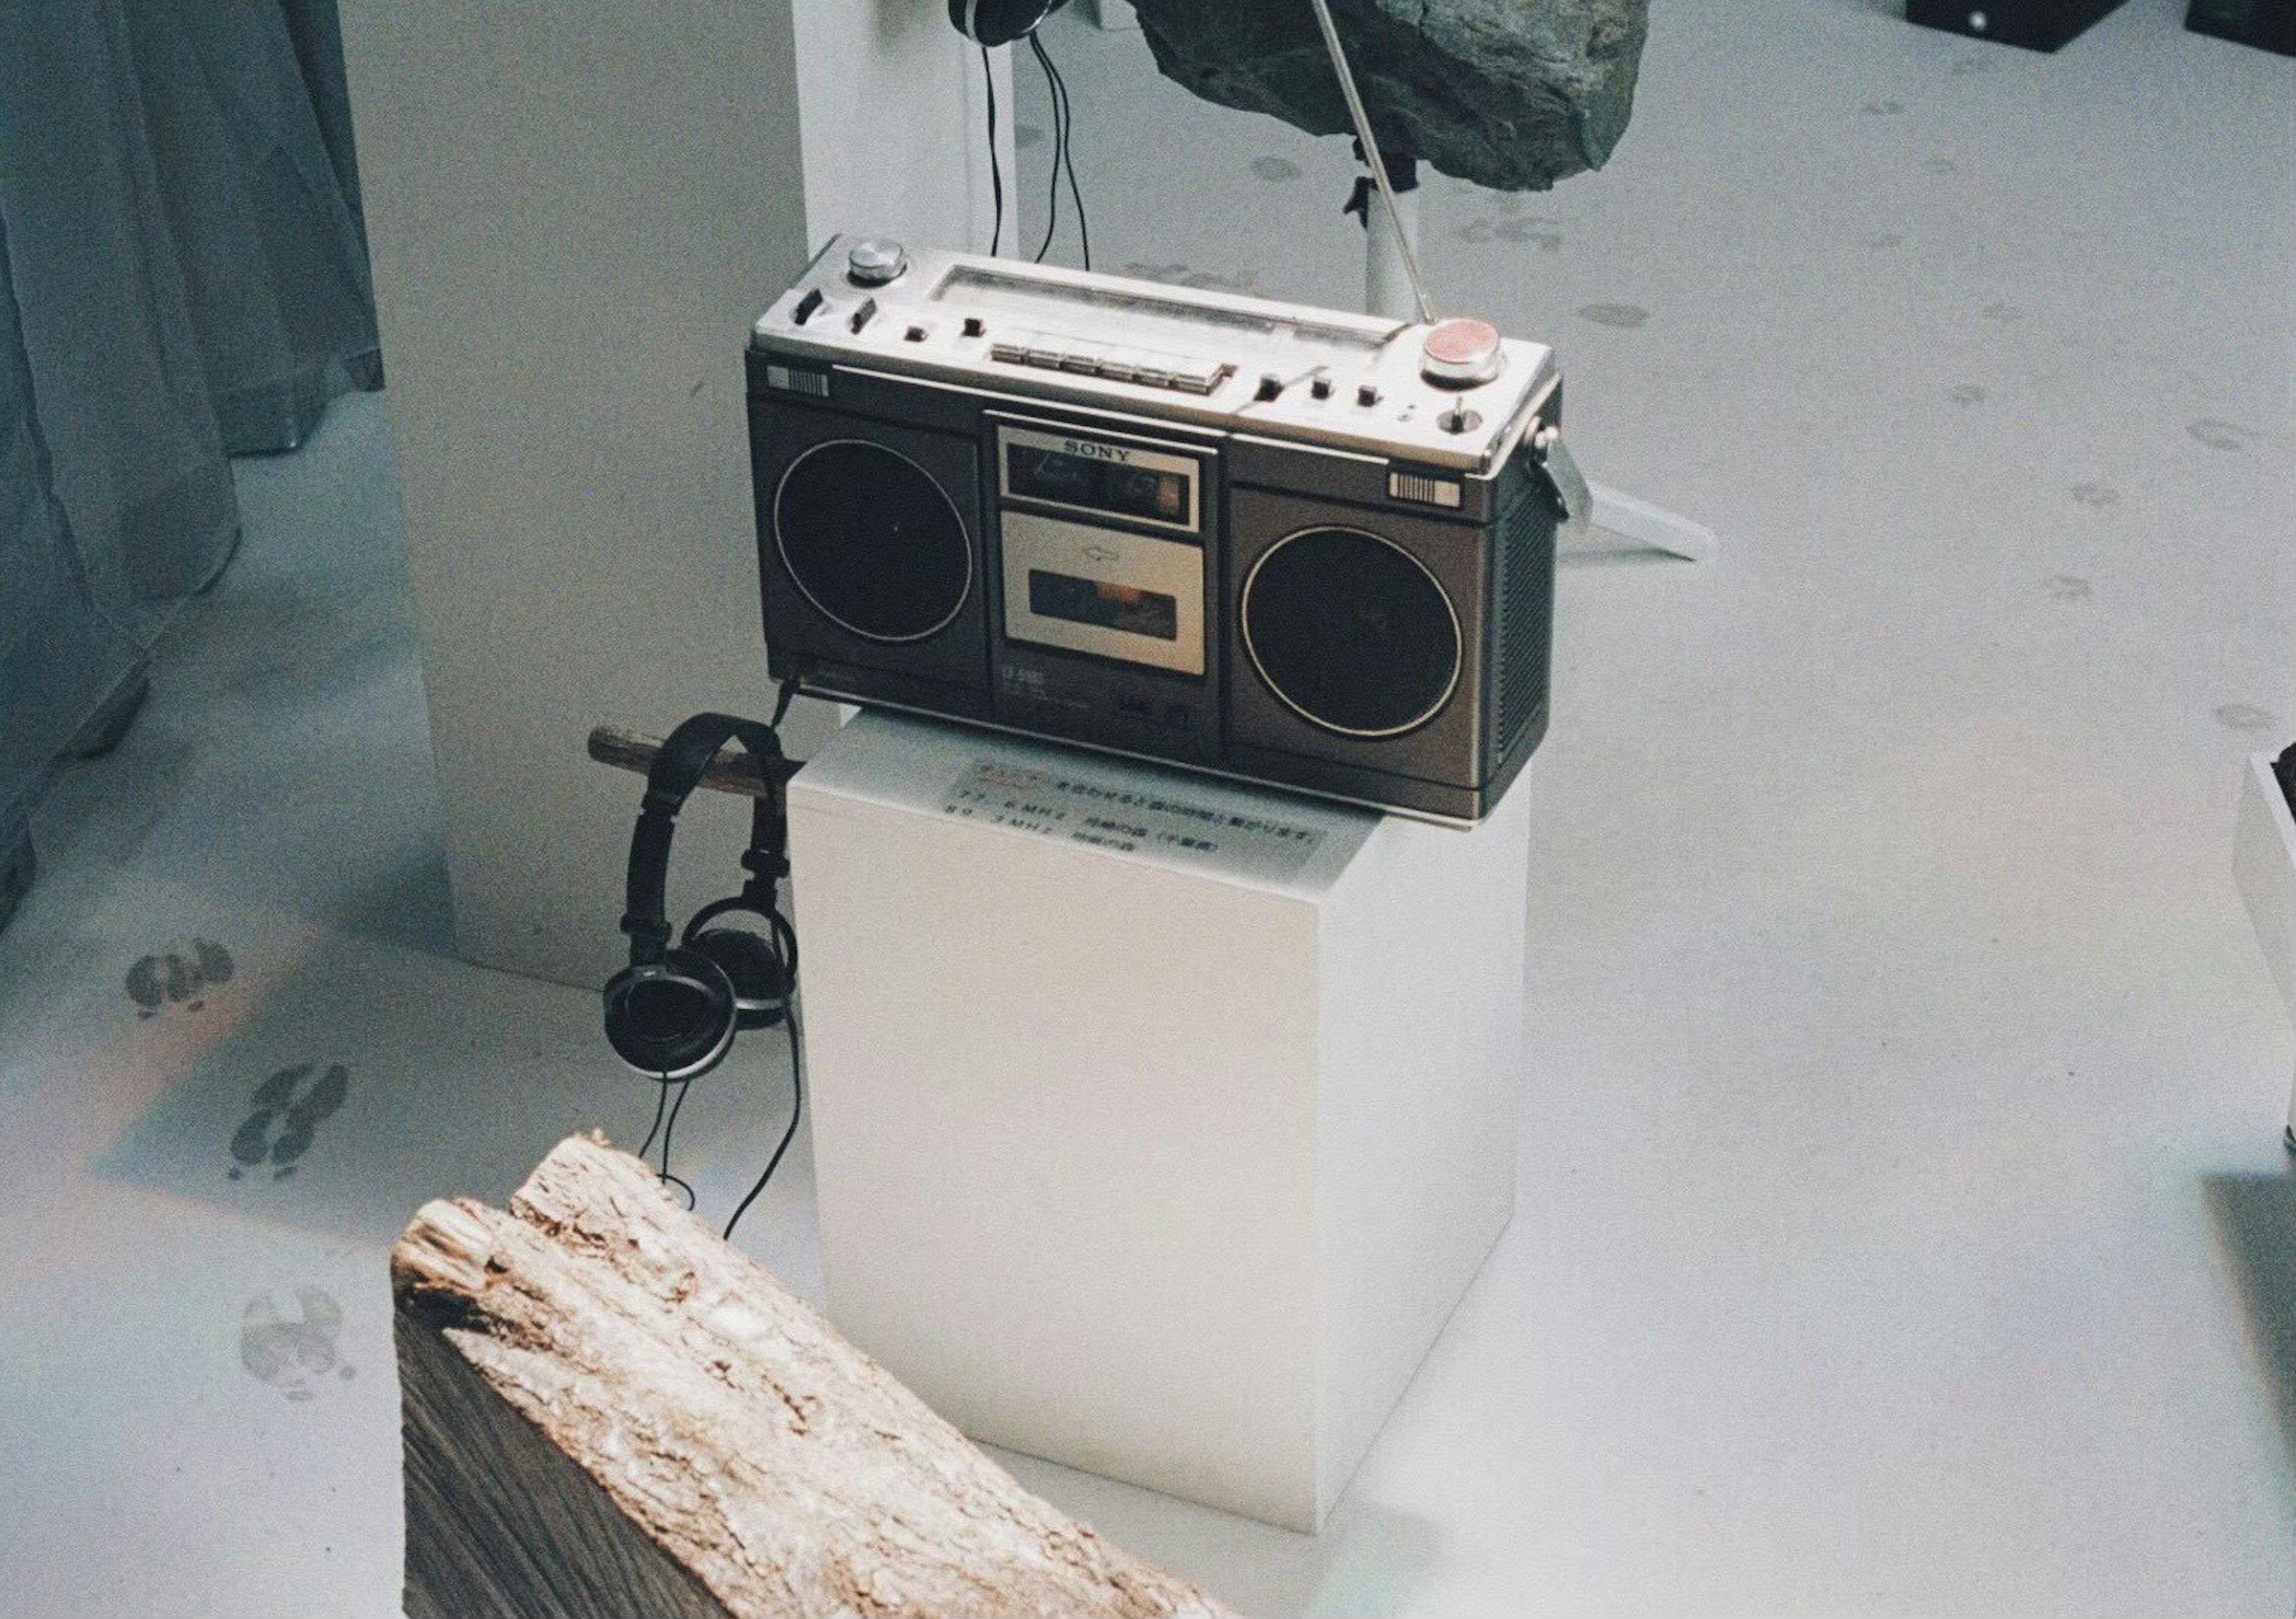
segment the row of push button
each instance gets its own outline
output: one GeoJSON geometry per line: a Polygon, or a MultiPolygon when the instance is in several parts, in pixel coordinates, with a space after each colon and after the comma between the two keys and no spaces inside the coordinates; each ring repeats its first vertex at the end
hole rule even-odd
{"type": "Polygon", "coordinates": [[[1235,369],[1230,364],[1210,363],[1186,356],[1078,343],[1052,333],[1027,332],[996,339],[991,346],[991,358],[997,362],[1064,372],[1201,395],[1210,395],[1235,369]]]}

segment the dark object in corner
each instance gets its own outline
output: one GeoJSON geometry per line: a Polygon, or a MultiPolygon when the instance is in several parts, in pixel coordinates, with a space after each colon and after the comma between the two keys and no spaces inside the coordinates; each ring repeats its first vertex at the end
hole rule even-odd
{"type": "Polygon", "coordinates": [[[2274,765],[2274,773],[2291,808],[2292,814],[2296,814],[2296,744],[2292,744],[2279,755],[2274,765]]]}
{"type": "Polygon", "coordinates": [[[4,929],[31,884],[37,867],[27,822],[19,820],[12,824],[0,823],[0,929],[4,929]]]}
{"type": "Polygon", "coordinates": [[[1906,0],[1906,20],[1915,24],[2044,52],[2054,52],[2116,8],[2123,0],[1906,0]]]}
{"type": "Polygon", "coordinates": [[[2296,0],[2191,0],[2185,24],[2187,29],[2287,55],[2296,55],[2296,0]]]}
{"type": "Polygon", "coordinates": [[[61,750],[59,757],[70,761],[88,761],[106,756],[117,748],[152,693],[147,658],[120,682],[61,750]]]}
{"type": "MultiPolygon", "coordinates": [[[[1378,144],[1389,153],[1410,152],[1442,174],[1503,191],[1541,190],[1606,161],[1628,126],[1648,21],[1649,0],[1332,0],[1335,23],[1356,69],[1378,144]]],[[[1208,102],[1270,115],[1312,135],[1353,134],[1353,125],[1308,0],[1134,0],[1142,31],[1160,72],[1208,102]]]]}

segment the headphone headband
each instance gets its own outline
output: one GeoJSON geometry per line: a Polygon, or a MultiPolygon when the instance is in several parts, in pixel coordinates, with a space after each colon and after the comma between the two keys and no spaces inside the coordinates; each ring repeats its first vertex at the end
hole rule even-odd
{"type": "MultiPolygon", "coordinates": [[[[724,714],[702,713],[685,720],[664,740],[648,773],[645,795],[630,847],[621,929],[631,940],[631,964],[643,966],[661,961],[673,931],[667,919],[667,880],[676,817],[723,747],[737,740],[750,760],[764,768],[784,758],[774,729],[755,721],[724,714]]],[[[744,895],[761,887],[767,899],[786,864],[786,816],[778,781],[770,793],[753,801],[750,846],[742,862],[752,875],[744,895]]]]}

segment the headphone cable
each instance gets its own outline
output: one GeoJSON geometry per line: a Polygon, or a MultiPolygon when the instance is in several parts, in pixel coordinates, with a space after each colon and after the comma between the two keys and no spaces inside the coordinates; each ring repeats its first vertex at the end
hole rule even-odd
{"type": "MultiPolygon", "coordinates": [[[[692,1083],[689,1080],[676,1082],[677,1088],[677,1098],[670,1106],[662,1131],[660,1179],[662,1183],[677,1187],[685,1193],[689,1213],[698,1205],[698,1198],[692,1185],[672,1173],[670,1168],[672,1135],[680,1112],[692,1083]]],[[[668,1090],[668,1082],[663,1084],[664,1095],[668,1090]]]]}
{"type": "Polygon", "coordinates": [[[643,1161],[649,1157],[653,1143],[660,1130],[668,1101],[668,1083],[665,1079],[657,1078],[657,1106],[648,1132],[636,1156],[643,1161]]]}
{"type": "Polygon", "coordinates": [[[1041,263],[1046,256],[1056,234],[1059,222],[1062,159],[1065,152],[1068,131],[1062,100],[1056,86],[1056,72],[1038,33],[1032,30],[1027,38],[1043,75],[1047,96],[1051,103],[1054,146],[1051,164],[1046,233],[1032,261],[1041,263]]]}
{"type": "Polygon", "coordinates": [[[767,1165],[729,1219],[721,1235],[729,1242],[742,1216],[767,1187],[793,1141],[803,1110],[803,1084],[800,1034],[796,1004],[793,997],[787,1004],[783,1019],[791,1052],[793,1101],[791,1117],[783,1137],[767,1165]]]}
{"type": "Polygon", "coordinates": [[[1036,35],[1030,36],[1059,101],[1061,137],[1056,156],[1061,169],[1064,171],[1077,216],[1082,267],[1088,271],[1093,267],[1088,224],[1074,164],[1073,102],[1062,75],[1036,35]]]}
{"type": "Polygon", "coordinates": [[[1054,141],[1047,227],[1044,241],[1035,257],[1037,263],[1045,259],[1058,225],[1060,189],[1064,176],[1076,210],[1083,268],[1092,268],[1088,224],[1073,161],[1073,103],[1065,81],[1037,32],[1029,33],[1029,45],[1044,74],[1053,109],[1054,141]]]}
{"type": "Polygon", "coordinates": [[[993,79],[993,69],[987,46],[981,45],[980,49],[987,94],[988,150],[995,203],[995,222],[989,256],[997,256],[1001,244],[1002,222],[1004,210],[1004,192],[996,145],[997,123],[996,96],[993,79]]]}

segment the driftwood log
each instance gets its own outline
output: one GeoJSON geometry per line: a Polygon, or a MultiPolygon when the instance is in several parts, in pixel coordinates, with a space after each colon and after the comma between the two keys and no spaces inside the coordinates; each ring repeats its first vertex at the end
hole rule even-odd
{"type": "Polygon", "coordinates": [[[426,1205],[392,1254],[405,1442],[406,1615],[414,1619],[775,1619],[786,1615],[1224,1616],[1228,1611],[1190,1585],[1135,1559],[1031,1495],[766,1271],[676,1206],[641,1162],[588,1135],[561,1143],[501,1212],[464,1199],[426,1205]]]}

